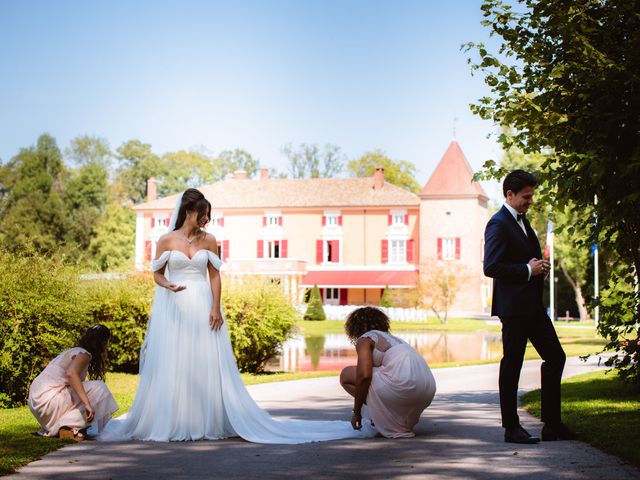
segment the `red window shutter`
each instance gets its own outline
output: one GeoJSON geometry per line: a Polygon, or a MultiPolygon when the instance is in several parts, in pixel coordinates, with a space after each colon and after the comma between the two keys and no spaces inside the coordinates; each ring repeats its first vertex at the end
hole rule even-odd
{"type": "Polygon", "coordinates": [[[286,239],[281,241],[280,253],[280,257],[283,258],[288,258],[288,239],[287,241],[286,239]]]}
{"type": "Polygon", "coordinates": [[[409,216],[410,215],[406,214],[404,216],[404,221],[405,225],[409,225],[409,216]]]}
{"type": "Polygon", "coordinates": [[[284,217],[280,216],[278,218],[278,225],[281,226],[282,226],[283,218],[284,217]]]}
{"type": "Polygon", "coordinates": [[[324,290],[325,290],[324,288],[320,288],[319,290],[321,298],[321,299],[324,305],[325,295],[324,290]]]}
{"type": "Polygon", "coordinates": [[[381,261],[384,265],[384,263],[388,263],[388,240],[384,239],[382,240],[381,251],[381,261]]]}
{"type": "Polygon", "coordinates": [[[263,258],[264,256],[264,244],[263,240],[258,240],[257,243],[257,254],[258,258],[263,258]]]}
{"type": "Polygon", "coordinates": [[[456,237],[455,240],[455,257],[456,259],[460,259],[461,242],[461,238],[460,237],[456,237]]]}
{"type": "Polygon", "coordinates": [[[151,255],[152,248],[151,241],[145,241],[145,260],[147,261],[151,261],[152,253],[151,255]]]}
{"type": "Polygon", "coordinates": [[[323,259],[323,240],[319,239],[316,242],[316,263],[318,264],[322,263],[323,259]]]}
{"type": "Polygon", "coordinates": [[[155,224],[155,217],[151,217],[151,228],[154,228],[155,224]]]}
{"type": "Polygon", "coordinates": [[[338,225],[341,226],[342,226],[342,215],[339,215],[338,218],[338,225]]]}
{"type": "Polygon", "coordinates": [[[335,262],[339,262],[339,240],[332,240],[331,243],[331,256],[332,258],[328,261],[335,262]]]}
{"type": "Polygon", "coordinates": [[[410,263],[413,262],[413,253],[414,239],[409,239],[408,241],[407,239],[406,254],[406,261],[410,263]]]}
{"type": "Polygon", "coordinates": [[[388,225],[391,225],[392,223],[392,221],[393,219],[391,214],[389,214],[388,217],[388,225]]]}
{"type": "Polygon", "coordinates": [[[262,221],[263,219],[262,223],[263,227],[267,225],[267,217],[265,216],[263,216],[262,221]]]}
{"type": "Polygon", "coordinates": [[[224,227],[224,217],[220,217],[219,220],[219,225],[222,227],[224,227]]]}
{"type": "Polygon", "coordinates": [[[437,257],[439,260],[443,258],[442,245],[442,238],[438,237],[437,240],[437,257]]]}
{"type": "Polygon", "coordinates": [[[340,290],[340,305],[347,305],[347,294],[348,290],[345,288],[341,289],[340,290]]]}
{"type": "Polygon", "coordinates": [[[225,261],[229,256],[229,240],[223,240],[223,256],[222,260],[225,261]]]}
{"type": "Polygon", "coordinates": [[[324,214],[322,217],[322,226],[326,226],[326,217],[324,214]]]}

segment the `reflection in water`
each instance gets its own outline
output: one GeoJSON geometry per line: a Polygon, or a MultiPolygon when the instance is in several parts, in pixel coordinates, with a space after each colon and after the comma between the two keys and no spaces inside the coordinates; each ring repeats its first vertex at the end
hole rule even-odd
{"type": "MultiPolygon", "coordinates": [[[[345,367],[356,363],[356,354],[355,349],[344,334],[328,334],[323,336],[296,336],[287,341],[283,346],[282,353],[268,362],[266,370],[295,372],[308,371],[338,371],[345,367]]],[[[446,362],[463,362],[495,359],[500,357],[502,353],[500,334],[491,333],[445,333],[436,331],[417,333],[400,333],[394,334],[408,343],[413,347],[431,364],[446,362]]]]}

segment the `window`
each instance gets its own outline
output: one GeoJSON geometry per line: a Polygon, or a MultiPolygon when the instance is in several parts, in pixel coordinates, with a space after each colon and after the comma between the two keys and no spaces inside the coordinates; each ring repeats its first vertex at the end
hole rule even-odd
{"type": "Polygon", "coordinates": [[[406,240],[390,240],[390,254],[389,259],[390,263],[406,263],[406,240]]]}
{"type": "Polygon", "coordinates": [[[325,243],[325,262],[337,263],[339,262],[340,254],[340,240],[326,240],[325,243]]]}
{"type": "Polygon", "coordinates": [[[266,258],[281,258],[280,251],[280,241],[274,240],[276,241],[266,241],[266,258]]]}
{"type": "Polygon", "coordinates": [[[268,215],[270,216],[267,216],[267,225],[270,226],[275,226],[279,225],[279,216],[272,215],[268,215]]]}
{"type": "Polygon", "coordinates": [[[454,238],[438,238],[438,258],[440,259],[449,260],[460,259],[460,253],[461,237],[456,237],[454,238]]]}
{"type": "Polygon", "coordinates": [[[395,225],[404,225],[405,223],[405,215],[403,214],[394,214],[392,217],[392,224],[395,225]]]}
{"type": "Polygon", "coordinates": [[[339,224],[339,220],[337,215],[328,215],[326,218],[326,225],[329,226],[338,226],[339,224]]]}
{"type": "Polygon", "coordinates": [[[338,288],[326,288],[325,291],[325,303],[331,305],[339,305],[340,303],[340,289],[338,288]]]}
{"type": "Polygon", "coordinates": [[[211,227],[217,227],[215,226],[222,227],[224,226],[224,221],[223,217],[214,217],[216,218],[212,218],[210,223],[211,227]]]}

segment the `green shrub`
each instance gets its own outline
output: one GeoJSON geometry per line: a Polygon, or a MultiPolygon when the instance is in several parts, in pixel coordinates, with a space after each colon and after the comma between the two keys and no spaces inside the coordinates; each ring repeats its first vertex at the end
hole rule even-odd
{"type": "Polygon", "coordinates": [[[134,373],[138,372],[140,350],[145,334],[150,314],[152,300],[155,289],[155,283],[151,275],[139,273],[115,280],[89,280],[84,283],[89,311],[93,323],[100,323],[105,325],[110,329],[112,336],[109,346],[109,362],[111,370],[121,372],[134,373]]]}
{"type": "Polygon", "coordinates": [[[392,292],[388,285],[384,288],[379,304],[380,307],[393,307],[393,299],[392,292]]]}
{"type": "Polygon", "coordinates": [[[326,315],[323,308],[322,301],[319,290],[318,286],[314,284],[309,300],[306,311],[304,315],[304,320],[315,321],[322,321],[326,320],[326,315]]]}
{"type": "Polygon", "coordinates": [[[299,315],[283,292],[280,286],[269,281],[256,278],[245,279],[241,284],[227,286],[222,296],[222,301],[228,328],[239,369],[244,372],[256,373],[262,371],[267,360],[271,358],[277,354],[282,344],[290,335],[299,315]]]}
{"type": "Polygon", "coordinates": [[[76,268],[64,265],[62,256],[45,257],[31,252],[15,254],[0,249],[0,408],[25,404],[31,382],[39,374],[49,361],[62,351],[73,346],[80,335],[90,324],[85,302],[82,297],[76,268]]]}

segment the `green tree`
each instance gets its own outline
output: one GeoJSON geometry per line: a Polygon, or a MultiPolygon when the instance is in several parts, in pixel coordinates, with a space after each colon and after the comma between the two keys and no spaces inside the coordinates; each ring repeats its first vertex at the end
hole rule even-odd
{"type": "Polygon", "coordinates": [[[309,144],[303,143],[296,149],[290,144],[284,145],[282,152],[287,158],[289,162],[288,170],[292,178],[325,178],[334,177],[340,173],[344,167],[344,160],[339,147],[327,143],[322,151],[316,144],[309,144]]]}
{"type": "Polygon", "coordinates": [[[94,235],[89,246],[90,252],[99,269],[103,271],[129,270],[133,268],[133,261],[135,237],[135,214],[130,208],[123,206],[117,201],[113,200],[107,206],[105,212],[96,226],[94,235]]]}
{"type": "MultiPolygon", "coordinates": [[[[588,243],[600,243],[601,249],[618,254],[616,267],[602,293],[602,298],[617,299],[603,304],[600,332],[610,340],[607,347],[620,351],[607,362],[617,368],[622,377],[640,383],[640,300],[637,286],[640,282],[640,98],[640,19],[637,2],[540,0],[519,1],[516,9],[498,0],[485,0],[481,7],[485,17],[483,22],[502,43],[498,52],[491,52],[482,44],[467,44],[480,55],[471,68],[482,72],[491,94],[482,98],[471,109],[483,118],[514,129],[514,136],[501,135],[499,139],[505,149],[515,145],[526,153],[539,152],[547,156],[541,168],[542,178],[548,188],[547,194],[560,210],[572,205],[582,214],[572,225],[564,226],[571,233],[577,228],[588,233],[588,243]]],[[[503,173],[492,160],[484,164],[487,177],[500,178],[503,173]]]]}
{"type": "Polygon", "coordinates": [[[353,177],[369,177],[374,175],[376,168],[380,167],[384,168],[385,180],[392,184],[399,186],[415,193],[419,192],[421,188],[420,184],[416,181],[416,167],[412,163],[405,161],[397,161],[390,159],[381,149],[364,153],[361,157],[349,161],[347,165],[347,170],[353,177]]]}
{"type": "Polygon", "coordinates": [[[421,304],[432,310],[441,323],[447,324],[450,307],[454,304],[457,295],[463,283],[466,281],[467,277],[464,266],[457,262],[451,261],[438,260],[425,263],[420,269],[422,273],[416,288],[419,294],[421,304]]]}
{"type": "Polygon", "coordinates": [[[161,161],[162,169],[156,176],[158,183],[158,196],[165,196],[184,191],[188,188],[196,188],[214,181],[212,160],[201,152],[179,150],[181,151],[168,153],[162,156],[161,161]]]}
{"type": "Polygon", "coordinates": [[[0,240],[5,247],[16,252],[27,246],[33,246],[38,252],[52,252],[58,250],[64,243],[69,225],[63,200],[62,186],[66,170],[61,153],[54,138],[47,134],[43,134],[38,138],[36,146],[22,149],[16,156],[0,169],[0,182],[2,190],[2,198],[0,214],[0,240]]]}
{"type": "Polygon", "coordinates": [[[322,321],[326,320],[326,315],[323,308],[322,301],[319,289],[317,285],[314,285],[310,295],[306,311],[303,318],[305,320],[318,321],[322,321]]]}
{"type": "Polygon", "coordinates": [[[69,147],[65,151],[65,156],[78,165],[97,164],[101,166],[106,170],[110,170],[113,154],[106,139],[97,136],[81,135],[71,140],[69,147]]]}
{"type": "Polygon", "coordinates": [[[259,162],[253,158],[251,154],[241,149],[235,149],[222,151],[213,161],[213,172],[212,174],[214,181],[224,180],[228,174],[238,170],[244,170],[249,178],[253,177],[256,173],[259,167],[259,162]]]}
{"type": "Polygon", "coordinates": [[[67,233],[67,239],[72,246],[72,250],[79,254],[85,252],[95,233],[95,227],[100,220],[104,211],[107,200],[108,174],[103,165],[96,161],[91,161],[71,171],[65,185],[64,200],[68,213],[69,225],[67,233]]]}
{"type": "Polygon", "coordinates": [[[135,139],[123,143],[117,150],[117,156],[119,160],[119,166],[117,174],[117,180],[124,188],[129,200],[135,204],[144,202],[146,198],[147,186],[147,180],[152,177],[160,178],[168,175],[166,163],[162,161],[160,157],[153,152],[150,144],[143,143],[139,140],[135,139]]]}
{"type": "Polygon", "coordinates": [[[393,307],[393,299],[392,292],[388,285],[384,288],[379,304],[379,306],[384,307],[393,307]]]}

